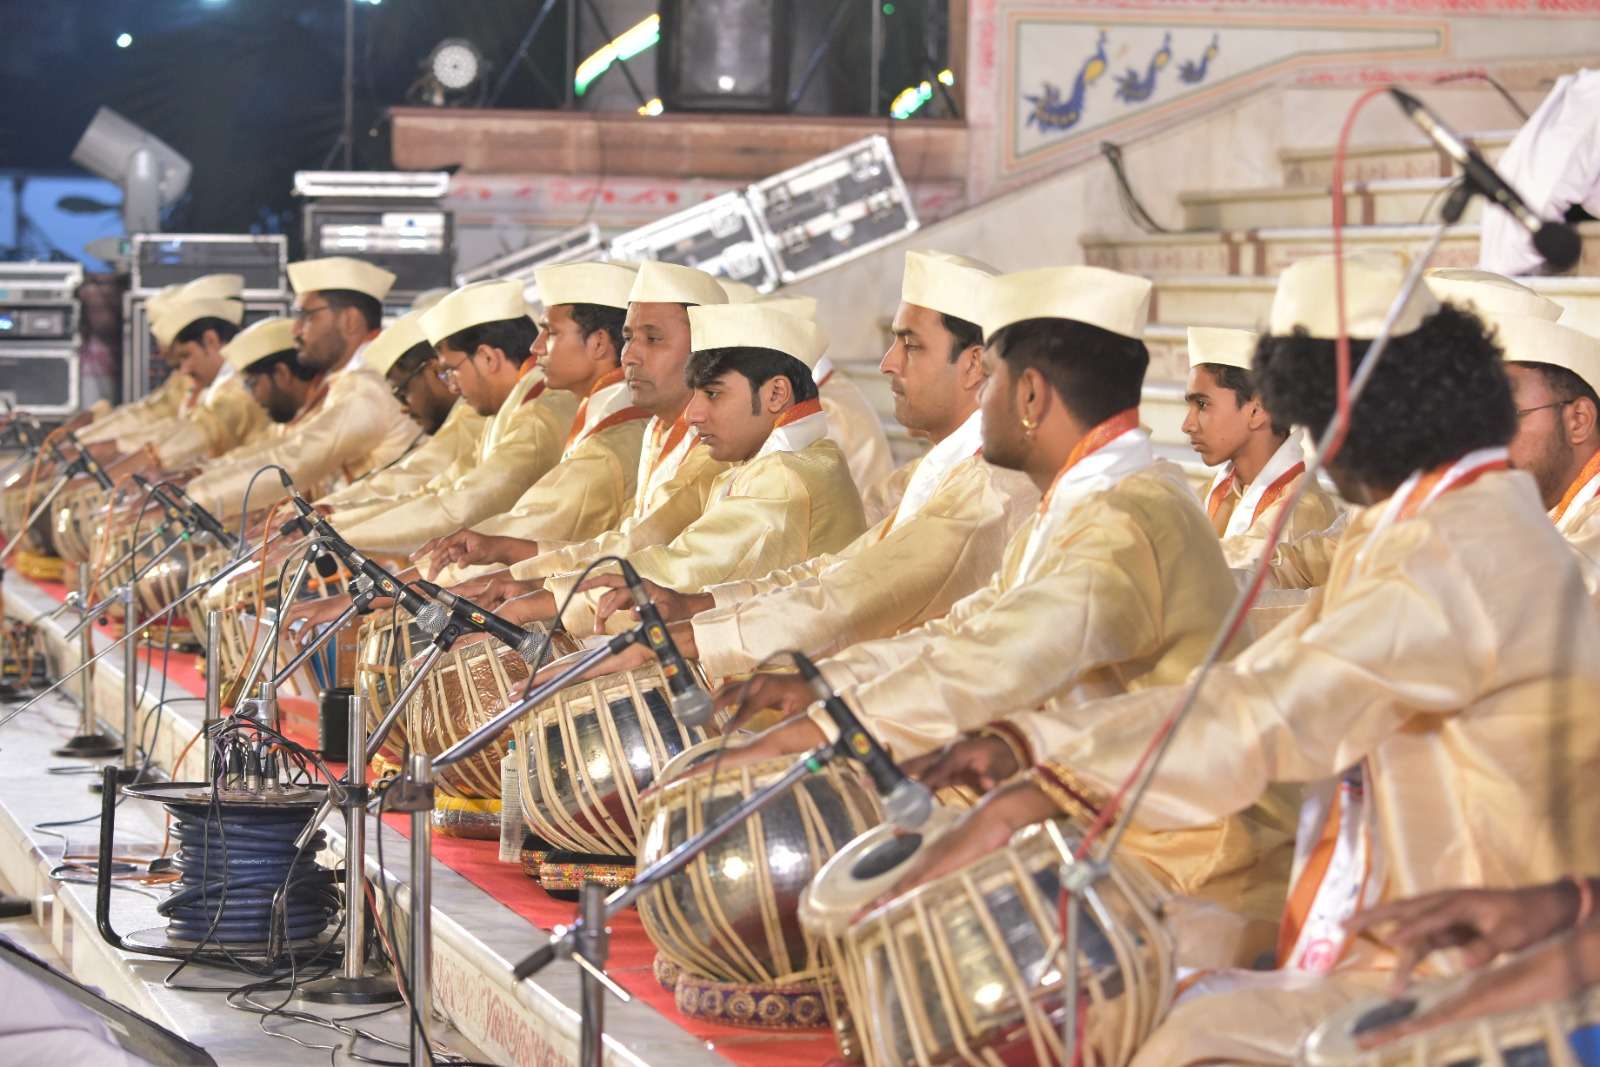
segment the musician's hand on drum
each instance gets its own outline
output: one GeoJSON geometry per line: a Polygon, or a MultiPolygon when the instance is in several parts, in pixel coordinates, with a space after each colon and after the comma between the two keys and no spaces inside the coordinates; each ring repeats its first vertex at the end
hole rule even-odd
{"type": "Polygon", "coordinates": [[[1579,910],[1579,891],[1570,879],[1555,883],[1512,890],[1463,889],[1435,892],[1377,907],[1354,915],[1345,926],[1352,935],[1370,933],[1380,927],[1392,927],[1378,939],[1398,953],[1395,975],[1395,989],[1402,988],[1417,965],[1436,950],[1458,949],[1462,964],[1469,969],[1481,967],[1502,954],[1530,946],[1573,924],[1579,910]]]}
{"type": "Polygon", "coordinates": [[[826,738],[819,727],[805,717],[781,723],[757,734],[744,743],[727,743],[717,759],[707,759],[688,768],[678,777],[686,777],[715,771],[719,775],[731,770],[777,758],[805,753],[825,742],[826,738]]]}
{"type": "Polygon", "coordinates": [[[518,625],[525,625],[535,622],[549,622],[555,619],[558,607],[554,594],[546,590],[541,589],[505,600],[495,611],[505,619],[518,625]]]}
{"type": "Polygon", "coordinates": [[[797,674],[760,673],[742,681],[724,683],[713,695],[714,704],[717,709],[742,709],[745,716],[767,709],[780,711],[785,719],[798,716],[819,699],[810,685],[797,674]]]}
{"type": "Polygon", "coordinates": [[[925,883],[955,872],[1004,847],[1017,830],[1060,814],[1060,808],[1031,781],[1019,781],[1003,787],[992,793],[966,814],[939,840],[937,848],[929,849],[891,889],[863,908],[862,914],[925,883]]]}
{"type": "Polygon", "coordinates": [[[904,772],[922,781],[931,791],[962,786],[979,793],[988,793],[1022,769],[1013,750],[998,738],[988,735],[979,735],[962,738],[937,751],[903,763],[904,772]]]}
{"type": "Polygon", "coordinates": [[[292,625],[298,622],[312,626],[330,623],[350,605],[350,597],[341,595],[335,597],[303,601],[294,604],[284,613],[285,625],[292,625]]]}
{"type": "MultiPolygon", "coordinates": [[[[642,578],[641,583],[647,596],[655,606],[663,621],[669,623],[684,621],[716,606],[714,598],[707,594],[686,594],[642,578]]],[[[596,589],[608,589],[613,591],[601,598],[597,612],[597,629],[602,629],[609,616],[619,610],[627,610],[636,621],[637,615],[623,576],[615,573],[592,575],[579,586],[579,590],[596,589]]]]}
{"type": "Polygon", "coordinates": [[[1358,1044],[1366,1050],[1435,1028],[1465,1023],[1504,1013],[1521,1011],[1572,998],[1600,979],[1600,924],[1591,922],[1566,936],[1551,938],[1499,965],[1474,972],[1460,989],[1434,1005],[1430,1009],[1357,1036],[1358,1044]]]}

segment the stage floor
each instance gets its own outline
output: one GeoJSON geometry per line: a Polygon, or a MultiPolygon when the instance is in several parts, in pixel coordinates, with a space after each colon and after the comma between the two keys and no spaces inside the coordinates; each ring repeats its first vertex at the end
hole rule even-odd
{"type": "MultiPolygon", "coordinates": [[[[78,728],[77,683],[69,681],[62,696],[48,699],[0,729],[0,759],[8,773],[0,777],[0,874],[35,901],[35,919],[76,976],[211,1050],[220,1063],[328,1063],[328,1054],[263,1034],[254,1015],[225,1009],[221,994],[177,993],[161,985],[172,965],[122,953],[101,940],[95,928],[93,886],[54,884],[48,875],[63,855],[63,841],[35,827],[43,821],[89,817],[89,822],[65,829],[71,855],[91,853],[97,844],[98,797],[88,791],[88,763],[48,755],[78,728]]],[[[496,844],[434,836],[434,1008],[450,1025],[435,1025],[435,1039],[474,1059],[523,1067],[557,1067],[577,1061],[578,983],[576,966],[559,962],[528,982],[512,983],[512,963],[547,941],[549,928],[572,919],[573,906],[550,898],[513,865],[498,862],[496,844]]],[[[772,1033],[690,1022],[675,1014],[671,995],[652,978],[653,950],[631,912],[613,926],[611,976],[633,995],[628,1004],[607,998],[606,1055],[611,1064],[659,1067],[736,1064],[740,1067],[798,1067],[821,1064],[838,1053],[828,1032],[772,1033]]],[[[173,655],[165,672],[167,703],[158,709],[163,678],[159,647],[140,706],[157,767],[168,773],[200,727],[204,690],[192,658],[173,655]]],[[[401,915],[410,907],[407,841],[396,816],[380,827],[368,823],[368,876],[385,878],[401,915]],[[380,833],[387,871],[377,863],[380,833]]],[[[153,803],[128,801],[117,812],[117,851],[160,847],[161,812],[153,803]]],[[[93,688],[96,711],[106,733],[121,733],[123,680],[120,650],[97,663],[93,688]]],[[[64,590],[6,573],[6,614],[30,620],[57,606],[64,590]]],[[[113,926],[119,933],[158,925],[153,898],[121,889],[113,894],[113,926]]],[[[69,621],[43,622],[53,678],[77,664],[76,644],[64,640],[69,621]]],[[[324,866],[335,867],[343,849],[341,828],[331,819],[324,866]]],[[[387,1036],[403,1036],[403,1015],[395,1011],[377,1021],[387,1036]]],[[[192,780],[202,776],[194,750],[174,777],[192,780]]],[[[303,1041],[327,1040],[311,1027],[294,1031],[303,1041]]],[[[219,971],[195,980],[197,984],[228,984],[219,971]]],[[[111,643],[109,635],[97,633],[96,649],[111,643]]]]}

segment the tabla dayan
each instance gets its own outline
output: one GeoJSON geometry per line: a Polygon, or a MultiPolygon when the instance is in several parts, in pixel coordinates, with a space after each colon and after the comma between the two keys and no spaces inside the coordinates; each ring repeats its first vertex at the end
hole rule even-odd
{"type": "Polygon", "coordinates": [[[719,713],[710,728],[685,726],[672,714],[669,686],[659,664],[653,661],[638,668],[608,674],[564,688],[517,722],[515,729],[523,820],[550,848],[541,861],[540,881],[549,889],[567,890],[582,871],[614,884],[628,881],[640,833],[640,794],[654,784],[666,762],[718,731],[728,716],[719,713]]]}
{"type": "MultiPolygon", "coordinates": [[[[883,820],[876,794],[854,765],[835,763],[808,777],[720,839],[686,868],[639,898],[638,909],[643,926],[675,980],[675,1001],[683,1014],[734,1024],[772,1028],[820,1027],[828,1024],[814,938],[801,927],[797,913],[799,898],[812,877],[840,847],[883,820]]],[[[793,760],[777,759],[714,774],[702,773],[676,779],[644,795],[640,810],[642,841],[637,859],[642,869],[705,828],[752,791],[788,770],[793,760]]]]}
{"type": "MultiPolygon", "coordinates": [[[[414,621],[402,612],[397,620],[393,612],[373,614],[361,625],[354,682],[361,699],[369,738],[393,705],[416,654],[426,646],[426,639],[414,621]]],[[[406,741],[406,723],[403,717],[396,721],[379,749],[376,759],[380,769],[399,768],[406,741]]]]}
{"type": "MultiPolygon", "coordinates": [[[[1078,836],[1069,821],[1059,820],[1023,828],[1006,847],[953,874],[923,884],[851,923],[853,915],[895,884],[917,856],[936,846],[942,829],[902,836],[883,826],[852,842],[824,867],[801,901],[801,919],[824,944],[849,1011],[838,1030],[847,1055],[859,1049],[868,1067],[925,1067],[960,1063],[986,1066],[1063,1063],[1060,878],[1063,864],[1071,863],[1078,836]]],[[[1159,915],[1166,892],[1140,862],[1118,857],[1108,874],[1083,893],[1079,975],[1083,1015],[1081,1061],[1087,1067],[1117,1067],[1128,1062],[1169,1008],[1174,986],[1173,942],[1159,915]]]]}
{"type": "MultiPolygon", "coordinates": [[[[432,756],[440,754],[517,700],[531,670],[517,653],[497,642],[484,640],[467,644],[457,643],[431,670],[406,709],[407,736],[414,749],[432,756]]],[[[500,800],[500,765],[509,735],[437,775],[436,786],[447,795],[469,799],[500,800]]],[[[562,655],[572,650],[573,640],[563,631],[551,636],[552,649],[562,655]]],[[[411,663],[411,671],[419,668],[424,651],[411,663]]],[[[543,626],[531,623],[524,628],[543,633],[543,626]]]]}
{"type": "Polygon", "coordinates": [[[1573,1067],[1589,1067],[1600,1062],[1600,986],[1591,987],[1574,999],[1550,1002],[1531,1008],[1436,1028],[1365,1051],[1357,1046],[1357,1037],[1370,1029],[1427,1011],[1461,987],[1464,978],[1422,985],[1414,994],[1400,999],[1364,998],[1335,1013],[1304,1040],[1296,1061],[1304,1067],[1573,1067]]]}

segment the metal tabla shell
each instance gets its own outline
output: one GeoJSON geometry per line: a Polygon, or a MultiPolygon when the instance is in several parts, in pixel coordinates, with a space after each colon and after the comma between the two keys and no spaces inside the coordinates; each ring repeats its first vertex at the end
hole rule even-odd
{"type": "MultiPolygon", "coordinates": [[[[931,1067],[950,1063],[1063,1062],[1062,968],[1055,947],[1060,944],[1060,871],[1076,847],[1076,833],[1065,820],[1023,828],[1006,846],[961,870],[919,886],[862,917],[831,942],[831,952],[868,1067],[931,1067]]],[[[1079,981],[1084,1013],[1082,1062],[1093,1067],[1119,1067],[1127,1063],[1169,1009],[1174,987],[1173,941],[1159,914],[1166,895],[1154,875],[1140,862],[1118,857],[1105,876],[1083,891],[1079,981]]]]}
{"type": "MultiPolygon", "coordinates": [[[[558,848],[585,854],[633,857],[640,836],[639,806],[641,793],[656,782],[660,769],[676,755],[716,733],[728,715],[719,712],[710,728],[684,726],[672,715],[669,686],[658,662],[614,673],[566,687],[518,721],[516,729],[520,789],[524,819],[532,832],[558,848]]],[[[696,665],[689,665],[698,685],[705,682],[696,665]]]]}
{"type": "Polygon", "coordinates": [[[1467,977],[1424,984],[1400,1001],[1375,996],[1358,1000],[1331,1015],[1302,1042],[1295,1062],[1302,1067],[1455,1067],[1466,1064],[1525,1064],[1543,1067],[1583,1067],[1600,1049],[1600,986],[1592,986],[1573,998],[1542,1003],[1527,1009],[1458,1022],[1405,1037],[1370,1050],[1358,1048],[1357,1036],[1384,1019],[1394,1021],[1427,1011],[1460,990],[1467,977]]]}
{"type": "MultiPolygon", "coordinates": [[[[439,660],[410,702],[406,712],[408,739],[415,750],[437,756],[517,700],[531,670],[518,654],[498,642],[482,641],[454,647],[439,660]]],[[[500,765],[510,738],[508,734],[436,776],[436,787],[445,794],[472,799],[500,799],[500,765]]],[[[559,631],[552,640],[552,648],[567,650],[572,646],[571,638],[559,631]]],[[[414,661],[409,669],[416,670],[421,663],[414,661]]]]}
{"type": "MultiPolygon", "coordinates": [[[[663,957],[687,972],[718,981],[780,986],[820,976],[814,938],[803,929],[798,917],[799,900],[806,886],[828,858],[854,838],[883,821],[882,809],[875,792],[852,765],[832,764],[807,777],[715,843],[685,869],[640,898],[638,908],[645,930],[663,957]]],[[[759,786],[791,769],[792,759],[776,759],[712,775],[703,773],[675,780],[647,794],[640,808],[642,839],[637,858],[641,870],[708,825],[759,786]]]]}

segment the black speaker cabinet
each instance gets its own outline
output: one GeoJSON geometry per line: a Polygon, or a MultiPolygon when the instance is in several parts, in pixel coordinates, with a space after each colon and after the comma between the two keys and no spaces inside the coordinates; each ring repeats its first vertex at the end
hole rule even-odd
{"type": "Polygon", "coordinates": [[[659,90],[667,111],[749,111],[781,113],[788,110],[789,55],[793,13],[791,0],[662,0],[659,90]]]}

